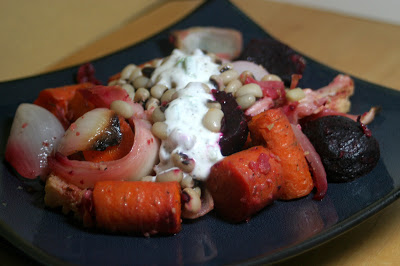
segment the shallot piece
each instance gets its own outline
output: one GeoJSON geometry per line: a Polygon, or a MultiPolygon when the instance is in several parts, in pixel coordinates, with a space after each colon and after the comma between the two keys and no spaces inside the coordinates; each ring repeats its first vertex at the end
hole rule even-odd
{"type": "Polygon", "coordinates": [[[307,137],[301,130],[299,125],[293,125],[292,123],[292,128],[295,135],[302,148],[305,153],[306,160],[307,160],[310,166],[310,170],[312,173],[314,184],[317,190],[317,192],[312,199],[319,200],[323,199],[327,191],[328,186],[326,172],[319,155],[316,151],[314,147],[307,137]]]}
{"type": "Polygon", "coordinates": [[[159,145],[160,146],[158,139],[150,132],[151,124],[147,121],[140,119],[132,119],[128,120],[135,131],[135,137],[134,142],[130,151],[127,155],[118,160],[96,163],[88,161],[82,161],[70,160],[64,155],[58,152],[54,157],[49,157],[49,166],[53,173],[63,179],[67,182],[75,185],[81,188],[93,188],[96,181],[111,180],[138,180],[143,177],[152,173],[154,165],[158,164],[159,145]]]}
{"type": "Polygon", "coordinates": [[[20,175],[26,178],[34,179],[38,176],[44,176],[48,174],[48,164],[47,157],[53,154],[55,148],[61,139],[65,131],[62,125],[56,117],[47,110],[37,105],[25,103],[19,106],[16,112],[7,144],[5,155],[6,160],[11,164],[20,175]]]}
{"type": "Polygon", "coordinates": [[[118,117],[114,111],[104,108],[96,108],[86,113],[70,125],[60,142],[57,151],[66,156],[73,154],[80,151],[89,150],[103,150],[108,146],[117,145],[121,139],[121,133],[119,127],[119,121],[118,117]]]}
{"type": "Polygon", "coordinates": [[[231,60],[239,55],[242,49],[243,44],[242,35],[239,31],[233,29],[212,27],[193,27],[183,30],[179,30],[172,32],[170,38],[175,47],[188,53],[192,53],[194,50],[199,49],[216,54],[220,58],[231,60]]]}

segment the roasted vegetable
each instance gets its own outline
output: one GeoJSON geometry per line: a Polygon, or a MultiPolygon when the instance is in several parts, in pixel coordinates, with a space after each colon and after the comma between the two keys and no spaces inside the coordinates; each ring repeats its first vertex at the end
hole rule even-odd
{"type": "Polygon", "coordinates": [[[343,116],[326,116],[305,123],[302,127],[303,131],[313,144],[316,150],[319,154],[321,158],[327,174],[327,178],[329,182],[345,182],[353,180],[366,174],[372,170],[376,165],[379,159],[380,155],[379,145],[376,139],[372,136],[370,131],[362,124],[343,116]]]}
{"type": "Polygon", "coordinates": [[[252,118],[252,119],[249,123],[249,128],[251,133],[252,141],[258,144],[266,145],[279,159],[283,168],[283,184],[280,193],[280,199],[288,200],[305,196],[310,193],[314,186],[306,159],[305,158],[303,149],[298,142],[290,124],[287,118],[281,109],[271,109],[252,118]]]}
{"type": "Polygon", "coordinates": [[[230,155],[214,165],[211,169],[210,175],[207,181],[207,186],[214,200],[214,207],[218,214],[228,221],[235,222],[240,222],[249,218],[267,205],[272,203],[279,193],[279,188],[282,182],[282,171],[281,166],[277,159],[273,156],[269,150],[261,146],[258,146],[230,155]]]}

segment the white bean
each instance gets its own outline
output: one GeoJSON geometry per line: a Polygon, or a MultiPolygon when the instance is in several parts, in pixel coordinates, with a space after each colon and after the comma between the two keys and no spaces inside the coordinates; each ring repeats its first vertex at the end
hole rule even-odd
{"type": "Polygon", "coordinates": [[[131,84],[127,83],[128,84],[123,84],[121,87],[126,91],[127,91],[128,94],[132,101],[133,99],[134,101],[135,92],[134,88],[131,84]]]}
{"type": "Polygon", "coordinates": [[[226,85],[231,81],[237,79],[239,77],[239,73],[235,70],[231,69],[224,72],[219,75],[221,78],[224,85],[226,85]]]}
{"type": "Polygon", "coordinates": [[[171,100],[172,95],[174,95],[176,91],[175,89],[168,89],[162,96],[160,100],[162,104],[163,103],[166,102],[170,102],[171,100]]]}
{"type": "Polygon", "coordinates": [[[175,181],[177,182],[181,182],[183,178],[183,172],[179,169],[175,168],[161,173],[156,176],[156,182],[171,182],[175,181]]]}
{"type": "Polygon", "coordinates": [[[236,100],[238,104],[242,109],[246,109],[253,105],[255,103],[256,99],[254,95],[247,94],[236,98],[236,100]]]}
{"type": "Polygon", "coordinates": [[[252,83],[250,83],[243,86],[238,89],[235,95],[236,97],[240,97],[244,95],[249,94],[254,96],[257,98],[259,98],[263,96],[263,93],[260,86],[258,84],[252,83]]]}
{"type": "Polygon", "coordinates": [[[133,70],[133,71],[129,77],[129,81],[133,82],[137,77],[142,76],[142,73],[141,68],[137,67],[137,68],[133,70]]]}
{"type": "Polygon", "coordinates": [[[137,102],[144,102],[150,97],[150,93],[147,89],[143,88],[139,88],[136,92],[135,94],[134,101],[137,102]]]}
{"type": "Polygon", "coordinates": [[[165,115],[161,108],[159,107],[155,108],[152,114],[152,118],[153,122],[164,122],[166,119],[165,115]]]}
{"type": "Polygon", "coordinates": [[[242,82],[241,84],[240,80],[236,79],[231,81],[226,85],[226,86],[224,90],[227,93],[231,93],[235,96],[236,91],[241,87],[242,87],[242,82]]]}
{"type": "Polygon", "coordinates": [[[221,122],[224,115],[224,114],[222,111],[222,110],[214,108],[210,108],[203,118],[203,120],[202,121],[204,126],[209,130],[213,132],[219,132],[221,128],[221,122]]]}
{"type": "Polygon", "coordinates": [[[289,89],[286,93],[286,97],[288,101],[298,101],[302,99],[306,96],[304,92],[301,88],[296,88],[292,89],[289,89]]]}
{"type": "Polygon", "coordinates": [[[161,98],[164,93],[168,88],[164,85],[160,84],[157,84],[151,88],[150,91],[151,94],[154,98],[159,99],[161,98]]]}
{"type": "Polygon", "coordinates": [[[136,88],[147,88],[148,86],[149,80],[150,79],[144,76],[140,76],[136,78],[133,81],[133,86],[136,88]]]}
{"type": "Polygon", "coordinates": [[[268,74],[264,76],[263,76],[261,80],[262,81],[282,81],[280,77],[274,74],[268,74]]]}
{"type": "Polygon", "coordinates": [[[162,140],[165,140],[168,136],[167,129],[168,127],[166,123],[162,122],[158,122],[154,123],[151,129],[151,132],[158,138],[162,140]]]}
{"type": "Polygon", "coordinates": [[[132,73],[137,67],[135,64],[130,64],[126,66],[121,72],[121,77],[119,78],[123,79],[128,80],[132,73]]]}
{"type": "Polygon", "coordinates": [[[183,189],[183,193],[184,193],[189,197],[189,201],[184,203],[184,210],[189,212],[192,213],[197,213],[201,208],[201,201],[200,197],[196,191],[191,188],[187,188],[183,189]]]}
{"type": "Polygon", "coordinates": [[[134,112],[132,106],[126,102],[121,100],[114,100],[110,105],[110,109],[115,111],[117,114],[122,116],[127,119],[131,117],[133,117],[132,116],[134,112]]]}

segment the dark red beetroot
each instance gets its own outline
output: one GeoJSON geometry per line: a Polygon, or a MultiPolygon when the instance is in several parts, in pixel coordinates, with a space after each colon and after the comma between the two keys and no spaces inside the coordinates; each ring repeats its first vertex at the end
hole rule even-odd
{"type": "Polygon", "coordinates": [[[219,142],[221,148],[221,152],[225,157],[236,152],[240,151],[243,147],[247,139],[248,131],[247,122],[244,113],[238,105],[235,99],[232,94],[221,91],[213,90],[212,93],[216,100],[221,104],[222,110],[224,114],[221,131],[223,134],[219,142]]]}
{"type": "Polygon", "coordinates": [[[354,121],[349,118],[342,116],[325,116],[314,120],[305,122],[302,126],[303,132],[309,139],[317,151],[321,158],[327,174],[327,178],[329,182],[348,182],[364,175],[370,172],[375,167],[379,160],[380,156],[380,151],[378,142],[371,134],[364,124],[354,121]]]}
{"type": "Polygon", "coordinates": [[[245,48],[239,58],[239,60],[247,60],[262,65],[269,73],[279,75],[287,87],[289,87],[292,79],[292,74],[303,74],[306,64],[306,62],[304,58],[295,52],[288,46],[274,39],[264,39],[260,40],[252,40],[245,48]]]}
{"type": "Polygon", "coordinates": [[[206,182],[207,187],[213,197],[214,203],[214,208],[220,216],[229,221],[234,222],[240,222],[248,219],[267,205],[272,203],[277,196],[282,182],[282,168],[276,157],[271,154],[269,150],[261,146],[257,146],[231,155],[216,163],[211,169],[210,175],[206,182]]]}
{"type": "Polygon", "coordinates": [[[76,78],[78,83],[84,83],[89,82],[96,85],[100,85],[101,83],[95,76],[95,70],[94,66],[90,63],[85,63],[79,67],[76,78]]]}

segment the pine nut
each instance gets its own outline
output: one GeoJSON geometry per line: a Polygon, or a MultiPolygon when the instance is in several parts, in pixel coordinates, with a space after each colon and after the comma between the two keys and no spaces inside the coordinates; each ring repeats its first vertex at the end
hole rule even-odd
{"type": "Polygon", "coordinates": [[[137,67],[138,68],[134,69],[132,73],[129,77],[129,81],[133,82],[137,77],[142,76],[142,73],[141,68],[137,67]]]}
{"type": "Polygon", "coordinates": [[[145,106],[146,110],[149,110],[154,109],[154,110],[159,106],[160,102],[159,100],[153,97],[151,97],[151,98],[147,100],[145,106]]]}
{"type": "Polygon", "coordinates": [[[152,114],[152,118],[153,122],[164,122],[166,119],[165,115],[161,108],[159,107],[155,108],[152,114]]]}
{"type": "Polygon", "coordinates": [[[180,184],[183,189],[186,188],[192,188],[194,186],[194,182],[193,178],[189,175],[186,175],[182,180],[180,183],[180,184]]]}
{"type": "Polygon", "coordinates": [[[134,87],[130,84],[126,83],[128,84],[123,84],[121,87],[127,92],[132,101],[134,100],[135,92],[134,87]]]}
{"type": "Polygon", "coordinates": [[[135,64],[130,64],[126,66],[125,67],[122,71],[121,73],[121,77],[119,78],[126,80],[130,78],[128,77],[130,77],[132,73],[137,67],[135,64]]]}
{"type": "Polygon", "coordinates": [[[151,129],[151,132],[158,138],[162,140],[165,140],[168,136],[167,129],[168,127],[166,123],[162,122],[158,122],[154,123],[151,129]]]}
{"type": "Polygon", "coordinates": [[[182,153],[173,153],[171,156],[172,161],[174,165],[175,166],[181,169],[183,172],[188,173],[192,172],[195,166],[195,161],[191,158],[189,158],[186,154],[182,153]]]}
{"type": "Polygon", "coordinates": [[[239,79],[235,79],[228,83],[224,90],[227,93],[231,93],[235,96],[237,90],[241,87],[242,87],[242,84],[239,79]]]}
{"type": "Polygon", "coordinates": [[[221,104],[217,101],[208,100],[206,105],[209,109],[210,108],[222,109],[221,104]]]}
{"type": "Polygon", "coordinates": [[[191,188],[185,188],[184,190],[183,188],[183,193],[186,194],[189,199],[188,201],[184,203],[184,210],[189,212],[192,213],[197,213],[201,208],[201,200],[198,194],[191,188]]]}
{"type": "Polygon", "coordinates": [[[246,109],[253,105],[255,103],[256,99],[254,95],[251,95],[247,94],[236,98],[236,100],[238,104],[242,109],[246,109]]]}
{"type": "Polygon", "coordinates": [[[209,130],[216,133],[220,131],[221,127],[222,117],[223,119],[224,114],[222,111],[222,110],[214,108],[210,108],[203,118],[203,120],[202,121],[204,126],[209,130]]]}
{"type": "Polygon", "coordinates": [[[158,99],[160,99],[164,93],[168,88],[164,85],[160,84],[157,84],[153,86],[150,90],[151,95],[155,98],[158,99]]]}
{"type": "Polygon", "coordinates": [[[217,90],[222,90],[224,88],[224,84],[222,78],[218,75],[213,75],[210,77],[210,81],[214,86],[217,90]]]}
{"type": "Polygon", "coordinates": [[[150,97],[150,93],[147,89],[143,88],[139,88],[136,92],[135,94],[134,101],[137,102],[144,102],[150,97]]]}
{"type": "Polygon", "coordinates": [[[235,96],[238,97],[248,94],[255,96],[257,98],[259,98],[263,96],[263,93],[260,86],[258,84],[252,83],[248,83],[250,84],[247,84],[238,89],[235,96]]]}
{"type": "Polygon", "coordinates": [[[262,81],[282,81],[280,77],[276,75],[272,74],[268,74],[264,76],[263,76],[261,80],[262,81]]]}
{"type": "Polygon", "coordinates": [[[286,97],[288,101],[298,101],[302,99],[306,96],[304,92],[301,88],[293,88],[295,89],[291,89],[286,92],[286,97]]]}
{"type": "Polygon", "coordinates": [[[160,100],[162,104],[163,103],[167,102],[167,103],[171,101],[171,99],[172,95],[177,91],[174,89],[167,89],[169,90],[165,91],[160,100]]]}
{"type": "Polygon", "coordinates": [[[147,86],[149,82],[149,78],[148,78],[144,76],[140,76],[136,78],[135,78],[133,82],[133,86],[136,88],[147,88],[147,86]]]}
{"type": "Polygon", "coordinates": [[[156,182],[171,182],[175,181],[177,182],[181,182],[183,178],[183,172],[179,169],[175,168],[161,173],[156,176],[156,182]]]}
{"type": "Polygon", "coordinates": [[[225,85],[226,85],[231,81],[237,79],[239,77],[239,73],[235,70],[231,69],[233,70],[228,70],[220,74],[220,76],[224,84],[225,85]]]}
{"type": "Polygon", "coordinates": [[[120,100],[114,100],[110,105],[110,109],[114,111],[119,115],[127,119],[131,117],[132,116],[134,112],[132,106],[128,103],[124,101],[120,100]]]}

